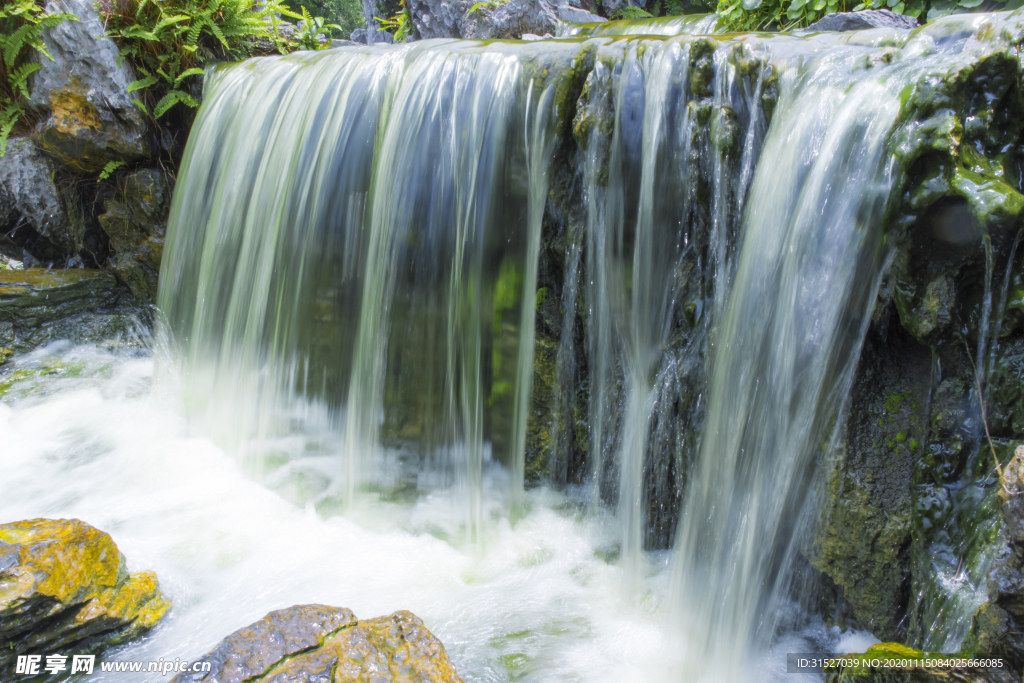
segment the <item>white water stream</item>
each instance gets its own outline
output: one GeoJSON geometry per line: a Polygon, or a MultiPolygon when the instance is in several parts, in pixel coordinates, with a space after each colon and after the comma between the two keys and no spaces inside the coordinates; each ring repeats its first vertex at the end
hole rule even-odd
{"type": "MultiPolygon", "coordinates": [[[[356,507],[346,515],[326,519],[246,477],[233,459],[205,437],[191,434],[172,381],[155,381],[152,356],[119,356],[100,349],[58,343],[19,360],[18,370],[45,371],[18,382],[0,408],[2,438],[0,519],[80,518],[110,533],[128,560],[129,571],[154,570],[174,606],[165,621],[140,642],[109,652],[107,659],[138,661],[179,658],[192,660],[212,649],[223,637],[274,609],[307,602],[349,607],[360,617],[370,618],[401,609],[413,610],[442,641],[465,681],[664,681],[671,647],[664,642],[662,625],[669,589],[668,552],[650,554],[652,571],[643,581],[641,599],[625,599],[620,591],[622,570],[604,559],[616,540],[617,526],[608,515],[582,514],[587,502],[542,488],[527,493],[527,514],[513,528],[496,507],[486,511],[483,548],[449,543],[441,537],[461,539],[462,503],[440,491],[414,504],[380,503],[356,507]]],[[[779,644],[767,663],[777,674],[765,679],[796,682],[817,677],[785,674],[785,651],[807,651],[817,645],[793,637],[779,644]]],[[[168,680],[159,674],[102,674],[97,671],[88,682],[168,680]]],[[[493,500],[507,490],[506,472],[494,468],[484,479],[493,500]]],[[[808,631],[820,644],[837,646],[837,635],[817,626],[808,631]]]]}

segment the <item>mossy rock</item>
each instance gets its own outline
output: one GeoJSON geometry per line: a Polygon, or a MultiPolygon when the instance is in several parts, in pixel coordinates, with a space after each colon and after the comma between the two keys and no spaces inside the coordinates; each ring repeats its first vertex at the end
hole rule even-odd
{"type": "Polygon", "coordinates": [[[152,572],[128,574],[125,559],[109,535],[78,520],[35,519],[0,526],[0,644],[0,669],[7,670],[19,655],[30,654],[95,652],[106,647],[135,639],[156,625],[169,609],[170,603],[160,592],[156,577],[152,572]]]}
{"type": "Polygon", "coordinates": [[[27,269],[0,271],[0,346],[17,352],[23,352],[57,339],[68,339],[78,343],[98,342],[130,331],[135,323],[130,309],[126,307],[125,298],[131,298],[112,275],[101,270],[85,269],[27,269]]]}
{"type": "Polygon", "coordinates": [[[874,645],[863,653],[838,655],[844,664],[839,671],[829,670],[825,672],[825,683],[1016,683],[1016,678],[1004,669],[986,669],[956,668],[937,662],[933,666],[931,660],[967,659],[971,655],[961,654],[946,654],[920,651],[900,644],[891,642],[874,645]]]}
{"type": "Polygon", "coordinates": [[[321,605],[300,605],[272,612],[259,621],[228,636],[212,651],[197,661],[197,665],[209,664],[208,672],[180,674],[171,683],[306,683],[311,680],[326,683],[347,683],[355,681],[373,681],[377,683],[462,683],[441,642],[427,629],[419,618],[407,611],[367,620],[357,620],[351,610],[321,605]]]}

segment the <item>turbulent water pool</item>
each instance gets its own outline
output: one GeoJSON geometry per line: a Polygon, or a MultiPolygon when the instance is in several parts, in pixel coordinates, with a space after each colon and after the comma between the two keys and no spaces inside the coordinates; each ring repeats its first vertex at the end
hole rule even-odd
{"type": "MultiPolygon", "coordinates": [[[[440,490],[414,503],[365,503],[344,515],[323,517],[286,489],[289,500],[243,473],[235,460],[204,436],[189,429],[172,377],[156,380],[158,363],[150,353],[124,353],[58,343],[21,358],[0,408],[2,443],[0,519],[80,518],[110,533],[128,559],[130,571],[154,570],[174,605],[167,619],[144,640],[108,653],[107,659],[138,661],[198,658],[231,632],[275,609],[305,602],[344,606],[367,618],[407,608],[419,615],[444,644],[465,681],[667,681],[675,648],[663,629],[669,590],[668,552],[651,553],[639,594],[624,594],[621,569],[615,564],[617,526],[609,515],[584,513],[584,499],[542,488],[528,492],[526,515],[513,526],[497,505],[487,513],[483,542],[472,547],[449,539],[460,539],[461,509],[454,495],[440,490]]],[[[818,680],[817,676],[785,674],[785,652],[864,649],[870,635],[829,631],[812,621],[779,642],[759,667],[758,680],[818,680]]],[[[484,478],[496,501],[507,488],[506,473],[495,467],[484,478]]],[[[88,681],[124,680],[125,674],[96,672],[88,681]]],[[[158,673],[132,676],[138,680],[166,680],[158,673]]]]}

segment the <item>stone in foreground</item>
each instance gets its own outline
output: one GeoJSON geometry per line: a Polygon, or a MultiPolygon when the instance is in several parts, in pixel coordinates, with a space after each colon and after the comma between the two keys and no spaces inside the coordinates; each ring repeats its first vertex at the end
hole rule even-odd
{"type": "Polygon", "coordinates": [[[348,683],[462,683],[441,642],[429,632],[420,619],[406,610],[371,620],[358,620],[349,609],[314,604],[296,606],[272,612],[260,620],[228,636],[212,651],[197,662],[211,664],[208,672],[179,674],[172,683],[348,683]]]}
{"type": "Polygon", "coordinates": [[[114,276],[104,271],[87,269],[26,269],[0,271],[0,347],[23,352],[57,339],[69,339],[77,343],[99,342],[130,330],[135,322],[122,306],[123,291],[114,276]]]}
{"type": "Polygon", "coordinates": [[[882,10],[866,10],[854,12],[845,12],[829,14],[806,28],[812,31],[854,31],[878,28],[912,29],[918,27],[920,23],[914,18],[884,9],[882,10]]]}
{"type": "Polygon", "coordinates": [[[95,651],[136,638],[154,626],[166,613],[171,603],[161,595],[154,573],[128,574],[125,559],[109,535],[79,520],[35,519],[0,525],[0,644],[0,670],[7,671],[19,655],[56,653],[65,655],[95,651]]]}

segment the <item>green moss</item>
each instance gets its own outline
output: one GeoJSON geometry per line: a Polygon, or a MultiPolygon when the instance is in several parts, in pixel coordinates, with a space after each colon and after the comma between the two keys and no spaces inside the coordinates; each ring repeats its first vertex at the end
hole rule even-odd
{"type": "Polygon", "coordinates": [[[548,291],[547,287],[542,287],[537,290],[535,300],[535,308],[539,310],[543,304],[547,301],[548,295],[548,291]]]}

